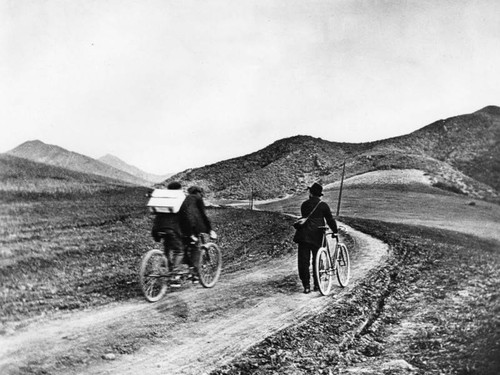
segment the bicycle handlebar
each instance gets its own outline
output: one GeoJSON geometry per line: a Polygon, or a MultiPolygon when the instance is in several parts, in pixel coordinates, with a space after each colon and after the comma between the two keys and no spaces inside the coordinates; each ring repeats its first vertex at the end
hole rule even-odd
{"type": "MultiPolygon", "coordinates": [[[[331,235],[334,237],[338,237],[339,233],[347,233],[347,229],[343,226],[338,226],[338,231],[337,233],[333,233],[332,231],[331,235]]],[[[321,229],[325,231],[329,229],[331,229],[327,226],[319,226],[318,229],[321,229]]]]}

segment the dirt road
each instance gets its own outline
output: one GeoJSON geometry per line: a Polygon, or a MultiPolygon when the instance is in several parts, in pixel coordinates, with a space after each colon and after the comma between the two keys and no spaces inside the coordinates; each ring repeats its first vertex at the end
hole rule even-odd
{"type": "Polygon", "coordinates": [[[215,288],[209,289],[188,286],[177,292],[169,294],[160,302],[151,304],[138,300],[97,309],[65,315],[49,321],[32,322],[25,327],[0,338],[0,373],[5,374],[17,374],[37,372],[75,374],[133,374],[137,373],[160,374],[197,374],[209,372],[223,364],[247,348],[280,329],[303,320],[308,316],[322,310],[332,299],[339,299],[374,267],[383,262],[388,252],[387,246],[374,238],[351,230],[350,234],[356,242],[356,253],[352,260],[352,278],[349,287],[345,289],[336,288],[332,297],[321,297],[318,293],[302,294],[296,271],[296,256],[290,256],[229,275],[223,275],[215,288]]]}

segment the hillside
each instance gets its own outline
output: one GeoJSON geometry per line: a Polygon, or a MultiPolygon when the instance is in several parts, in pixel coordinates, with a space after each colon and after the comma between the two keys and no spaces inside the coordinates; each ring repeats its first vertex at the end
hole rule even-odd
{"type": "Polygon", "coordinates": [[[149,183],[142,179],[87,156],[78,153],[72,152],[58,146],[46,144],[38,140],[28,141],[7,152],[7,154],[14,156],[31,160],[36,162],[64,168],[71,170],[88,174],[93,174],[126,182],[130,184],[147,186],[149,183]]]}
{"type": "Polygon", "coordinates": [[[123,171],[134,176],[151,183],[157,183],[162,181],[174,174],[158,175],[149,173],[142,170],[125,162],[119,158],[113,155],[108,154],[98,159],[97,160],[119,170],[123,171]]]}
{"type": "Polygon", "coordinates": [[[174,180],[181,180],[185,185],[196,184],[203,186],[210,197],[221,199],[247,199],[253,191],[255,199],[264,199],[280,197],[301,192],[314,181],[319,181],[325,184],[338,181],[341,175],[343,161],[346,160],[346,176],[349,177],[376,170],[393,169],[417,169],[428,173],[434,185],[448,190],[478,198],[497,200],[500,187],[500,107],[490,106],[474,113],[437,121],[414,132],[403,136],[367,143],[338,143],[308,136],[295,136],[277,141],[263,149],[250,154],[199,168],[186,170],[167,179],[162,185],[174,180]]]}
{"type": "Polygon", "coordinates": [[[7,154],[0,154],[0,190],[3,200],[32,197],[37,198],[41,196],[52,196],[59,197],[63,194],[89,194],[100,191],[123,187],[128,184],[121,181],[102,176],[74,171],[64,168],[41,163],[7,154]]]}

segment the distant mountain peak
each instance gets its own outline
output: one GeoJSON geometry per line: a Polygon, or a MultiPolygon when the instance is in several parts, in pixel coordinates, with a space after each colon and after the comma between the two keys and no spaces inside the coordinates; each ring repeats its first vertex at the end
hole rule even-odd
{"type": "Polygon", "coordinates": [[[31,147],[39,147],[48,146],[48,145],[40,140],[36,139],[37,140],[31,140],[24,142],[16,147],[16,148],[31,147]]]}
{"type": "Polygon", "coordinates": [[[41,145],[46,144],[40,140],[36,139],[37,140],[32,140],[24,142],[23,144],[43,144],[41,145]]]}
{"type": "Polygon", "coordinates": [[[34,140],[27,141],[21,144],[15,148],[9,151],[9,153],[17,154],[17,155],[22,157],[26,157],[30,154],[36,153],[37,154],[42,155],[48,152],[52,153],[56,152],[57,153],[68,153],[71,152],[59,146],[45,143],[38,139],[34,140]]]}
{"type": "Polygon", "coordinates": [[[144,171],[134,166],[130,165],[118,157],[111,154],[107,154],[97,159],[101,162],[120,170],[138,177],[144,180],[148,181],[152,183],[157,183],[167,178],[172,174],[158,175],[152,174],[144,171]]]}
{"type": "Polygon", "coordinates": [[[123,163],[125,163],[125,162],[116,156],[108,153],[101,157],[97,159],[103,162],[110,161],[115,161],[123,163]]]}
{"type": "Polygon", "coordinates": [[[499,106],[489,105],[474,113],[487,113],[493,115],[500,115],[500,108],[499,106]]]}
{"type": "Polygon", "coordinates": [[[474,113],[460,115],[437,121],[409,134],[373,142],[357,143],[345,143],[333,142],[306,135],[298,135],[278,140],[262,149],[246,155],[198,168],[186,170],[173,176],[160,184],[164,186],[173,180],[181,181],[183,185],[196,184],[202,186],[210,197],[225,199],[248,199],[250,193],[258,199],[270,199],[303,192],[310,183],[317,181],[326,184],[338,181],[341,177],[343,169],[342,162],[346,161],[346,176],[354,176],[375,170],[394,169],[419,169],[431,175],[436,181],[459,186],[459,190],[471,195],[495,200],[499,199],[500,179],[500,163],[498,141],[500,137],[500,107],[488,106],[474,113]]]}
{"type": "Polygon", "coordinates": [[[39,140],[32,140],[23,143],[11,150],[7,152],[7,154],[41,163],[68,169],[74,171],[90,174],[95,174],[137,185],[150,185],[147,181],[134,175],[113,167],[108,164],[99,161],[85,155],[70,151],[58,146],[47,144],[39,140]]]}

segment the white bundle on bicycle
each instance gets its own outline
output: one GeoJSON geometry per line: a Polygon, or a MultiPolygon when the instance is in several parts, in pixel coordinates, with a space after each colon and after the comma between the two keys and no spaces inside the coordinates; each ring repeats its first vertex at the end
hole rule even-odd
{"type": "Polygon", "coordinates": [[[177,213],[179,210],[185,198],[185,193],[181,190],[159,189],[155,189],[151,194],[150,198],[147,205],[152,213],[177,213]]]}

